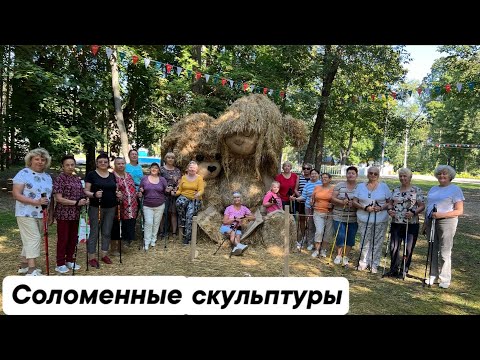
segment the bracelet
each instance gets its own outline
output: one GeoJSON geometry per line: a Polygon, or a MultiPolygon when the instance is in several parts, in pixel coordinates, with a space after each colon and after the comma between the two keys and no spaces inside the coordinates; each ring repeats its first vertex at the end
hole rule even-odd
{"type": "Polygon", "coordinates": [[[79,203],[79,200],[77,200],[74,206],[76,206],[77,207],[79,203]]]}
{"type": "Polygon", "coordinates": [[[368,206],[365,206],[364,211],[367,211],[367,208],[371,206],[370,205],[366,205],[368,206]]]}

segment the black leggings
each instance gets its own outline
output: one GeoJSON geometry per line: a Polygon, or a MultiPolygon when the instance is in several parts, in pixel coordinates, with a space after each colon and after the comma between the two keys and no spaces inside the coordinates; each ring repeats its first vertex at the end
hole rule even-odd
{"type": "MultiPolygon", "coordinates": [[[[390,254],[391,260],[390,271],[394,272],[397,271],[403,271],[403,257],[404,249],[402,246],[402,242],[404,242],[406,233],[406,224],[392,223],[390,230],[391,234],[390,245],[390,254]]],[[[408,229],[408,235],[406,257],[406,269],[407,273],[410,266],[412,256],[418,236],[419,228],[419,224],[409,224],[408,229]]]]}

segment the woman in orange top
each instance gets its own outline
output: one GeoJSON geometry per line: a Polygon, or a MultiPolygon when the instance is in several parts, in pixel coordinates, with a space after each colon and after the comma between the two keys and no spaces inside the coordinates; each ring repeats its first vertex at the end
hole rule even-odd
{"type": "Polygon", "coordinates": [[[184,229],[183,234],[183,244],[187,245],[191,242],[193,216],[197,213],[201,206],[201,198],[204,192],[204,187],[205,187],[203,178],[197,174],[198,169],[198,165],[195,161],[191,161],[187,168],[187,174],[182,176],[181,180],[180,180],[176,194],[177,197],[176,204],[178,215],[180,222],[180,227],[184,229]]]}
{"type": "Polygon", "coordinates": [[[333,230],[333,225],[331,213],[332,207],[331,200],[334,187],[330,185],[332,176],[328,173],[322,173],[321,175],[322,185],[315,186],[311,199],[311,204],[314,211],[313,218],[316,230],[315,235],[315,249],[311,256],[315,258],[318,256],[320,251],[320,256],[325,257],[327,256],[328,243],[332,236],[333,230]]]}

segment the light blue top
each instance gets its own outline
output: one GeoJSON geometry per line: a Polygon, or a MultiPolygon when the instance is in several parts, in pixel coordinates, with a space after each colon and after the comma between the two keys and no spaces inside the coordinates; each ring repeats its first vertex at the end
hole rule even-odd
{"type": "Polygon", "coordinates": [[[134,181],[136,188],[137,192],[139,189],[139,185],[144,175],[143,172],[142,167],[139,163],[135,166],[134,166],[130,163],[126,165],[125,171],[131,175],[134,181]]]}

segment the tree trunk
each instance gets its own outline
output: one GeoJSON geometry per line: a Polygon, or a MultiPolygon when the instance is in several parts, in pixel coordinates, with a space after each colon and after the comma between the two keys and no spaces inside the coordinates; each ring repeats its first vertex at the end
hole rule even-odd
{"type": "Polygon", "coordinates": [[[129,160],[127,155],[129,150],[128,136],[124,120],[122,109],[119,80],[117,60],[117,55],[116,46],[114,45],[112,50],[113,50],[110,60],[111,69],[112,75],[112,85],[114,98],[115,116],[117,124],[119,131],[121,142],[121,154],[125,159],[128,164],[129,160]]]}
{"type": "MultiPolygon", "coordinates": [[[[4,150],[4,141],[5,137],[4,124],[4,101],[3,96],[4,96],[3,92],[4,84],[4,68],[7,75],[9,73],[3,65],[0,69],[0,144],[1,148],[0,149],[0,171],[4,171],[4,162],[6,151],[6,145],[4,150]]],[[[0,46],[0,59],[1,63],[4,63],[4,59],[6,46],[0,46]]]]}
{"type": "MultiPolygon", "coordinates": [[[[202,64],[202,45],[196,45],[192,47],[192,57],[196,60],[198,64],[198,68],[197,70],[198,72],[201,68],[202,64]]],[[[194,82],[192,86],[192,91],[196,94],[201,94],[202,88],[202,78],[201,78],[197,80],[196,78],[196,74],[194,74],[194,82]]]]}
{"type": "Polygon", "coordinates": [[[353,143],[354,131],[355,128],[353,126],[350,130],[349,135],[349,140],[348,145],[346,149],[342,148],[341,149],[341,165],[346,165],[353,143]]]}
{"type": "Polygon", "coordinates": [[[314,163],[316,168],[321,165],[323,157],[324,133],[326,125],[325,115],[332,86],[334,80],[340,63],[340,56],[333,50],[331,45],[326,45],[323,64],[324,70],[322,92],[319,106],[313,130],[308,143],[305,156],[305,162],[314,163]],[[316,145],[316,151],[313,150],[316,145]]]}

